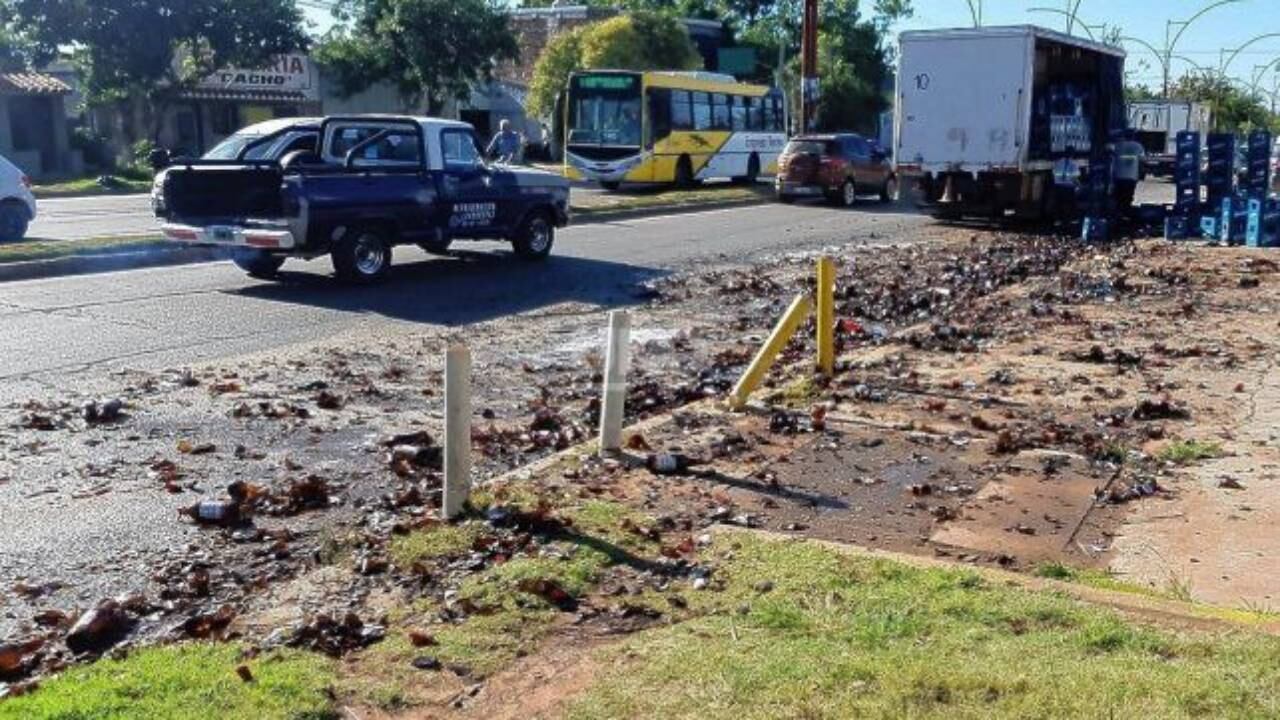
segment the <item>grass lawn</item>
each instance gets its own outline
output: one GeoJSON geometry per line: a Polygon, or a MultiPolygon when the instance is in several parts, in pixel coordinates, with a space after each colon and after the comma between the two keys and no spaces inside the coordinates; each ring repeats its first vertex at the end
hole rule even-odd
{"type": "Polygon", "coordinates": [[[1059,594],[996,586],[970,572],[915,569],[887,561],[846,556],[814,545],[763,540],[743,533],[718,537],[720,591],[687,594],[702,617],[635,637],[601,654],[595,685],[571,704],[570,717],[577,718],[949,718],[1255,718],[1280,717],[1280,639],[1249,633],[1181,633],[1136,625],[1110,610],[1086,606],[1059,594]]]}
{"type": "Polygon", "coordinates": [[[170,720],[206,720],[210,718],[239,718],[259,720],[319,720],[339,717],[325,691],[333,679],[333,663],[319,655],[293,651],[265,654],[250,660],[242,659],[239,645],[190,644],[133,652],[124,661],[106,660],[72,670],[42,685],[36,692],[0,703],[0,720],[123,720],[127,719],[170,720]],[[235,669],[242,664],[248,667],[254,679],[245,683],[235,669]]]}
{"type": "Polygon", "coordinates": [[[123,236],[70,241],[62,241],[34,239],[16,243],[0,244],[0,264],[49,259],[77,255],[103,254],[133,251],[160,246],[160,240],[155,236],[123,236]]]}
{"type": "MultiPolygon", "coordinates": [[[[969,570],[924,568],[844,552],[814,543],[765,538],[745,531],[720,531],[696,561],[712,569],[709,588],[696,591],[688,578],[626,597],[625,603],[662,610],[664,624],[580,655],[593,673],[567,690],[561,714],[571,718],[725,718],[731,720],[790,718],[1280,718],[1280,639],[1240,625],[1191,622],[1198,616],[1189,610],[1187,627],[1216,629],[1175,630],[1077,600],[1061,591],[1032,590],[969,570]]],[[[653,565],[664,544],[635,530],[649,519],[619,504],[561,496],[550,500],[569,525],[535,555],[516,557],[468,576],[456,590],[456,601],[469,607],[466,620],[440,622],[438,600],[424,596],[392,611],[388,639],[338,663],[302,652],[272,653],[244,662],[238,645],[189,644],[133,652],[123,661],[104,661],[71,670],[26,696],[0,703],[0,718],[332,719],[340,706],[397,713],[425,703],[434,682],[412,663],[426,655],[472,682],[493,679],[521,659],[574,641],[568,614],[557,609],[550,587],[565,601],[607,606],[619,599],[598,596],[614,565],[653,565]],[[243,661],[256,679],[245,684],[234,671],[243,661]],[[416,648],[410,638],[422,634],[431,638],[416,648]]],[[[481,536],[474,518],[466,525],[434,525],[398,541],[392,551],[398,563],[459,557],[481,536]]],[[[1046,567],[1041,575],[1093,583],[1070,568],[1046,567]]],[[[542,505],[538,497],[506,494],[503,501],[527,509],[542,505]]],[[[492,500],[481,490],[473,500],[481,512],[492,500]]]]}
{"type": "Polygon", "coordinates": [[[119,183],[117,187],[108,188],[98,184],[96,176],[63,182],[37,185],[32,188],[33,194],[39,199],[117,194],[130,194],[151,192],[152,180],[136,180],[115,176],[119,183]]]}

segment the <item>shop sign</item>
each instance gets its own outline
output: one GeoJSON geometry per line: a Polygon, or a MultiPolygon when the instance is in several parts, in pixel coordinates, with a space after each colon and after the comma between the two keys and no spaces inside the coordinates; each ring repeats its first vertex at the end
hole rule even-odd
{"type": "Polygon", "coordinates": [[[227,68],[216,71],[199,84],[200,89],[232,91],[302,92],[310,99],[315,99],[314,66],[306,55],[292,54],[276,57],[268,66],[255,69],[227,68]]]}

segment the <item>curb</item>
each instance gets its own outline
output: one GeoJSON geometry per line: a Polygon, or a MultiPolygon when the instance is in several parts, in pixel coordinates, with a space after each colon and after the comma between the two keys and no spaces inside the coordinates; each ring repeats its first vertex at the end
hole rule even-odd
{"type": "MultiPolygon", "coordinates": [[[[225,260],[230,256],[224,249],[197,247],[192,248],[160,246],[146,251],[73,255],[42,260],[25,261],[0,265],[0,283],[157,267],[187,265],[225,260]]],[[[587,212],[573,215],[570,227],[594,225],[659,216],[688,214],[705,211],[753,206],[767,203],[767,198],[763,197],[729,201],[670,205],[628,210],[587,212]]]]}
{"type": "Polygon", "coordinates": [[[155,267],[170,266],[210,262],[226,259],[226,252],[218,248],[161,247],[144,251],[74,255],[50,259],[25,261],[0,265],[0,283],[7,282],[99,273],[155,267]]]}
{"type": "Polygon", "coordinates": [[[766,195],[757,198],[701,203],[690,203],[635,209],[587,211],[572,212],[572,221],[570,227],[576,226],[600,224],[657,216],[689,214],[699,212],[769,204],[770,200],[766,195]]]}

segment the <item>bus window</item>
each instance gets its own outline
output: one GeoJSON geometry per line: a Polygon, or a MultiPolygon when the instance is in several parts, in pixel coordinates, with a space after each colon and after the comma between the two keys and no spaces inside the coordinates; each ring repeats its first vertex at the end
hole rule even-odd
{"type": "Polygon", "coordinates": [[[747,104],[748,122],[747,126],[750,131],[761,131],[765,128],[763,116],[765,98],[747,98],[747,104]]]}
{"type": "Polygon", "coordinates": [[[768,131],[777,132],[782,130],[782,117],[780,101],[777,97],[765,98],[765,126],[768,131]]]}
{"type": "Polygon", "coordinates": [[[730,96],[732,117],[733,130],[740,132],[748,129],[747,104],[750,100],[750,98],[730,96]]]}
{"type": "Polygon", "coordinates": [[[724,94],[717,93],[712,96],[712,128],[718,130],[728,130],[732,129],[731,113],[729,105],[730,97],[724,94]]]}
{"type": "Polygon", "coordinates": [[[648,95],[649,101],[650,137],[647,146],[652,147],[653,143],[659,142],[669,136],[672,130],[672,121],[673,117],[672,106],[672,91],[665,89],[650,89],[648,95]]]}
{"type": "Polygon", "coordinates": [[[690,94],[688,91],[676,90],[671,92],[671,128],[677,130],[693,130],[693,119],[690,94]]]}
{"type": "Polygon", "coordinates": [[[692,92],[693,126],[695,130],[706,130],[711,129],[712,125],[710,98],[708,93],[702,92],[692,92]]]}

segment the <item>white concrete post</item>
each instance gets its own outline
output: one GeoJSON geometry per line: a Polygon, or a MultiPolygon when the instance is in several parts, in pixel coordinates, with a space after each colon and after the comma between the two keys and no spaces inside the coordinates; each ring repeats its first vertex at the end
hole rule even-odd
{"type": "Polygon", "coordinates": [[[471,485],[471,356],[468,348],[463,344],[450,346],[447,351],[445,374],[445,437],[444,482],[442,506],[442,515],[445,520],[450,520],[460,515],[469,497],[471,485]]]}
{"type": "Polygon", "coordinates": [[[610,322],[604,381],[600,428],[600,453],[604,454],[620,450],[626,393],[626,377],[629,369],[630,315],[625,311],[612,311],[610,315],[610,322]]]}

